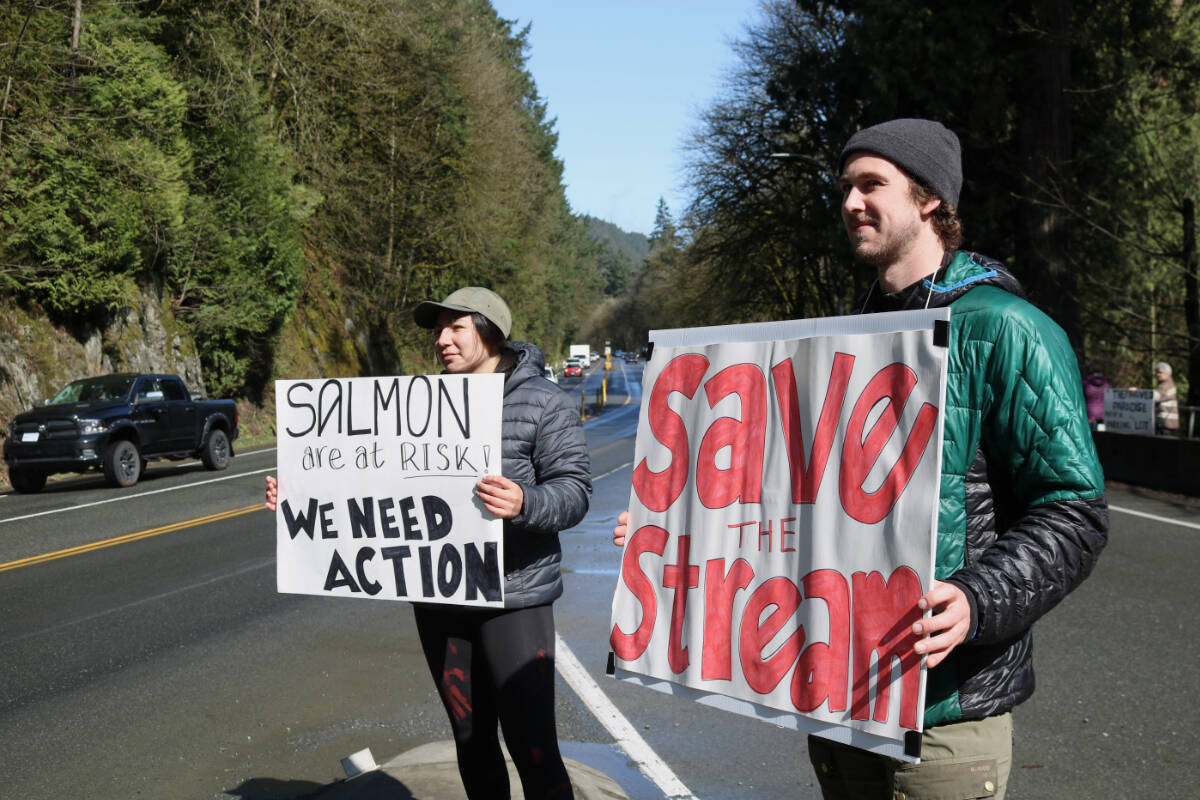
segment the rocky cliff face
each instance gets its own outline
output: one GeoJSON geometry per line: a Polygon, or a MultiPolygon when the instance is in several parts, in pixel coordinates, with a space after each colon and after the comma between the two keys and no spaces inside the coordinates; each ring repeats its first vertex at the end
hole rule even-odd
{"type": "Polygon", "coordinates": [[[55,393],[70,380],[112,372],[166,372],[180,374],[191,391],[205,391],[196,346],[175,319],[155,287],[145,287],[133,307],[101,328],[86,324],[67,329],[53,325],[43,317],[0,298],[0,436],[6,435],[8,422],[15,414],[32,407],[55,393]]]}
{"type": "MultiPolygon", "coordinates": [[[[185,326],[177,321],[157,287],[145,286],[133,306],[101,327],[85,324],[55,326],[39,310],[23,308],[0,296],[0,443],[6,435],[12,417],[48,398],[72,380],[112,372],[165,372],[179,374],[192,391],[206,392],[197,349],[185,326]]],[[[284,326],[273,354],[273,376],[284,378],[353,377],[372,374],[385,375],[436,370],[427,337],[421,337],[421,349],[398,349],[387,330],[355,322],[357,312],[330,283],[317,282],[309,288],[284,326]]],[[[268,385],[264,398],[239,400],[241,435],[270,440],[274,429],[273,385],[268,385]]],[[[6,486],[6,471],[0,464],[0,490],[6,486]]]]}

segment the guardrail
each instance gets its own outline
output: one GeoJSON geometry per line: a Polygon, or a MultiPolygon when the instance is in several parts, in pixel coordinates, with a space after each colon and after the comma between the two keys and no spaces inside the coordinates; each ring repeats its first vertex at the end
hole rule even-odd
{"type": "Polygon", "coordinates": [[[1185,416],[1187,420],[1186,425],[1181,424],[1181,434],[1187,438],[1196,438],[1198,417],[1200,414],[1200,406],[1186,406],[1180,405],[1178,409],[1181,423],[1183,423],[1185,416]]]}
{"type": "Polygon", "coordinates": [[[1160,436],[1116,433],[1104,431],[1093,431],[1093,440],[1107,479],[1136,486],[1200,497],[1200,439],[1179,435],[1164,435],[1160,436]]]}

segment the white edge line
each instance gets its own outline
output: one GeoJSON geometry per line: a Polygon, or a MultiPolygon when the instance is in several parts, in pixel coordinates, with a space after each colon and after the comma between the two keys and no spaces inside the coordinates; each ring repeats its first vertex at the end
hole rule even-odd
{"type": "MultiPolygon", "coordinates": [[[[276,467],[269,467],[263,469],[239,473],[173,487],[139,492],[135,494],[125,495],[87,503],[25,515],[0,519],[0,524],[12,522],[88,508],[109,503],[125,501],[147,496],[210,484],[273,471],[276,467]]],[[[594,477],[593,481],[607,477],[632,465],[632,462],[628,462],[600,476],[594,477]]],[[[241,455],[246,455],[273,451],[274,447],[261,450],[250,451],[241,455]]]]}
{"type": "MultiPolygon", "coordinates": [[[[1200,530],[1200,524],[1166,517],[1109,504],[1107,508],[1111,510],[1164,523],[1200,530]]],[[[633,465],[632,461],[623,464],[601,475],[593,477],[593,482],[608,477],[633,465]]]]}
{"type": "Polygon", "coordinates": [[[263,469],[235,474],[193,483],[153,490],[87,503],[20,516],[0,519],[0,524],[78,510],[115,502],[130,500],[147,496],[205,485],[273,471],[276,467],[269,467],[263,469]]]}
{"type": "Polygon", "coordinates": [[[1200,530],[1200,524],[1179,520],[1169,518],[1157,515],[1116,506],[1110,504],[1108,507],[1111,510],[1168,524],[1176,525],[1193,529],[1200,530]]]}
{"type": "Polygon", "coordinates": [[[623,464],[601,475],[593,477],[593,482],[600,480],[623,470],[633,465],[632,461],[623,464]]]}
{"type": "Polygon", "coordinates": [[[585,670],[561,637],[556,632],[556,667],[565,680],[615,739],[617,743],[645,776],[661,789],[666,797],[687,800],[696,800],[695,796],[680,780],[670,768],[650,747],[609,699],[585,670]]]}

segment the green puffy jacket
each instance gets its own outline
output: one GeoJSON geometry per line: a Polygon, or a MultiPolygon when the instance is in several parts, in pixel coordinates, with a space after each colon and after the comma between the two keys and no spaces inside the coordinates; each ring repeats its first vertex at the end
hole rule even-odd
{"type": "Polygon", "coordinates": [[[1056,323],[1024,299],[1019,283],[1001,264],[978,254],[958,251],[936,274],[892,295],[872,290],[863,312],[948,307],[952,308],[935,578],[959,585],[972,605],[969,639],[928,675],[925,727],[965,718],[981,718],[1008,710],[1031,695],[1034,689],[1031,625],[1057,604],[1089,574],[1107,540],[1108,516],[1103,476],[1088,427],[1078,367],[1066,335],[1056,323]]]}

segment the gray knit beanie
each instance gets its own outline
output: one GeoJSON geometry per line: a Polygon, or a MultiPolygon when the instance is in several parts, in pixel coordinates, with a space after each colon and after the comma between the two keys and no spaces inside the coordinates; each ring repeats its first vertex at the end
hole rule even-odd
{"type": "Polygon", "coordinates": [[[921,119],[896,119],[860,130],[851,137],[842,152],[839,162],[839,173],[843,170],[849,154],[858,151],[868,151],[892,161],[918,181],[933,189],[948,205],[957,206],[962,183],[961,151],[958,136],[938,122],[921,119]]]}

